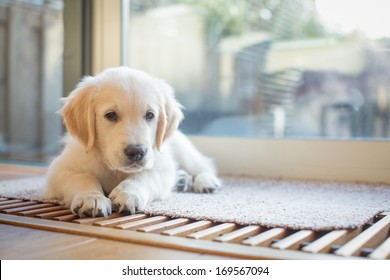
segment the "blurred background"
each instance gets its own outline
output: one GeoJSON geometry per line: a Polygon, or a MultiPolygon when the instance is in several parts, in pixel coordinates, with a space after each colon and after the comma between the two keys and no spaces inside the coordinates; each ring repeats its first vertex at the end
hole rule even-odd
{"type": "MultiPolygon", "coordinates": [[[[387,14],[390,3],[386,0],[136,0],[126,1],[125,21],[126,65],[143,70],[164,79],[175,88],[177,98],[185,107],[185,120],[180,127],[187,134],[224,137],[239,137],[317,139],[388,140],[390,136],[389,109],[390,85],[390,19],[387,14]]],[[[74,47],[64,31],[71,22],[72,1],[48,0],[44,1],[0,0],[0,158],[20,160],[45,160],[58,151],[63,128],[60,118],[55,112],[60,108],[59,98],[68,94],[71,89],[63,66],[75,52],[66,51],[74,47]]],[[[79,63],[87,65],[90,53],[84,51],[78,52],[83,58],[79,63]]],[[[77,78],[90,73],[90,69],[84,67],[82,71],[73,74],[77,78]]],[[[94,1],[84,1],[83,9],[88,11],[93,5],[94,1]]],[[[84,17],[80,29],[85,28],[92,19],[84,17]]],[[[81,38],[88,45],[89,36],[81,38]]]]}

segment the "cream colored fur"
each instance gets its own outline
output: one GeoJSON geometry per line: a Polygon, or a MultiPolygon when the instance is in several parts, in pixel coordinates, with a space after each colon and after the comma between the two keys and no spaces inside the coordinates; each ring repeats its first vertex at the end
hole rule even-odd
{"type": "Polygon", "coordinates": [[[166,198],[179,182],[186,184],[181,189],[199,192],[212,192],[220,187],[221,183],[216,176],[216,170],[211,160],[201,154],[177,128],[183,117],[180,104],[175,100],[172,88],[166,83],[143,72],[125,67],[119,67],[106,70],[94,77],[85,77],[64,101],[64,105],[61,111],[68,133],[64,138],[64,148],[61,154],[51,162],[48,174],[46,197],[59,199],[74,212],[82,216],[108,216],[114,209],[133,213],[137,210],[142,210],[153,201],[166,198]],[[142,160],[133,162],[124,152],[129,145],[143,145],[146,151],[142,160]],[[110,119],[108,113],[117,115],[117,119],[110,119]]]}

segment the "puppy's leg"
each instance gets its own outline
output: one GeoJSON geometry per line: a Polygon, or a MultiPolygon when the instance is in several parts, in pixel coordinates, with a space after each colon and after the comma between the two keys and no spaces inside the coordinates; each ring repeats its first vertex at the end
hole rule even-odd
{"type": "Polygon", "coordinates": [[[164,160],[161,160],[158,155],[153,168],[149,170],[145,170],[134,175],[130,176],[113,189],[109,195],[109,197],[112,201],[113,207],[120,212],[124,211],[134,214],[137,210],[141,211],[153,201],[166,197],[172,190],[176,181],[176,167],[171,156],[166,155],[164,160]]]}
{"type": "Polygon", "coordinates": [[[216,169],[214,164],[211,159],[208,158],[198,151],[189,140],[185,135],[178,131],[172,138],[171,143],[175,158],[181,168],[187,172],[194,177],[193,186],[192,184],[191,190],[195,192],[203,192],[210,193],[215,191],[220,188],[221,184],[221,180],[216,176],[216,169]]]}
{"type": "Polygon", "coordinates": [[[170,180],[163,181],[160,176],[156,176],[153,172],[145,172],[146,174],[139,175],[135,178],[130,178],[123,181],[110,193],[109,197],[112,201],[114,209],[116,209],[120,212],[129,212],[133,215],[137,210],[141,211],[153,201],[166,197],[171,190],[174,183],[174,177],[170,180]]]}
{"type": "Polygon", "coordinates": [[[178,192],[187,192],[191,190],[193,183],[193,177],[189,173],[182,169],[179,169],[177,172],[177,177],[175,189],[178,192]]]}
{"type": "Polygon", "coordinates": [[[135,179],[127,179],[123,181],[116,187],[112,191],[109,196],[112,201],[114,210],[116,210],[119,212],[129,212],[133,214],[138,210],[142,211],[153,199],[153,195],[150,190],[150,186],[145,185],[145,180],[139,178],[135,179]]]}
{"type": "Polygon", "coordinates": [[[49,171],[47,197],[52,198],[58,198],[75,213],[82,217],[90,216],[94,217],[97,216],[107,216],[111,214],[111,201],[105,196],[100,183],[96,178],[87,174],[74,174],[70,172],[66,172],[51,174],[49,171]]]}

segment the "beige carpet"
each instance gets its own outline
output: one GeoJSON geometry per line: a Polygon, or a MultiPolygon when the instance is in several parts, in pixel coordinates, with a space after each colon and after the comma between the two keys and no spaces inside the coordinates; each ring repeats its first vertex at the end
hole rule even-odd
{"type": "MultiPolygon", "coordinates": [[[[301,181],[293,181],[258,178],[223,177],[224,187],[216,194],[173,193],[167,200],[153,202],[146,210],[145,213],[156,215],[166,215],[174,217],[186,217],[196,219],[206,219],[218,222],[233,222],[245,225],[252,224],[274,227],[284,227],[296,229],[311,229],[315,230],[346,229],[355,228],[365,223],[379,212],[390,210],[390,185],[348,184],[329,182],[301,181]]],[[[43,193],[44,177],[4,181],[0,181],[0,196],[36,199],[43,199],[43,193]]]]}

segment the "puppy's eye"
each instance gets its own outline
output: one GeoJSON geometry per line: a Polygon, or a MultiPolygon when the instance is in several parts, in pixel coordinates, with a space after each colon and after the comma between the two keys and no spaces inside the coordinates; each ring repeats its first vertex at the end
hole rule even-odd
{"type": "Polygon", "coordinates": [[[118,120],[118,114],[117,116],[116,112],[110,111],[112,112],[108,112],[105,114],[105,118],[110,121],[114,121],[113,122],[118,120]]]}
{"type": "Polygon", "coordinates": [[[145,116],[146,121],[149,121],[153,120],[155,116],[153,112],[149,111],[148,111],[145,116]]]}

